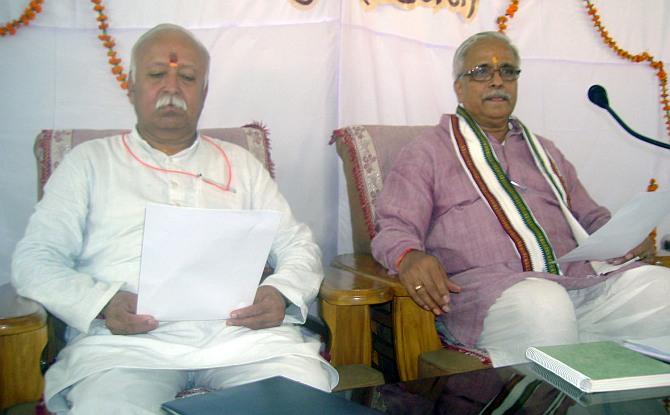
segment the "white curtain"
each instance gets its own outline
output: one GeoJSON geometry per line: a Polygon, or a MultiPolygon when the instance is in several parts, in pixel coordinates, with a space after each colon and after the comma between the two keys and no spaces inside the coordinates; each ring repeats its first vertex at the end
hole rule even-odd
{"type": "MultiPolygon", "coordinates": [[[[495,20],[509,4],[502,0],[480,1],[478,13],[470,22],[445,8],[437,11],[421,6],[409,11],[390,5],[364,9],[359,0],[315,0],[310,7],[299,7],[291,0],[109,0],[104,2],[118,51],[127,67],[131,45],[143,31],[163,21],[187,26],[209,47],[212,58],[209,93],[200,127],[237,126],[255,120],[264,122],[270,129],[278,183],[299,219],[309,224],[323,250],[325,265],[336,253],[351,251],[347,201],[335,150],[327,144],[332,129],[354,123],[387,124],[435,124],[441,113],[454,111],[456,102],[452,89],[451,62],[456,46],[471,33],[496,29],[495,20]]],[[[507,32],[519,48],[523,59],[517,115],[537,133],[552,138],[573,163],[595,199],[614,211],[655,177],[663,189],[670,190],[670,152],[636,141],[621,130],[605,112],[586,101],[586,89],[596,82],[608,88],[611,104],[633,128],[646,135],[668,141],[658,97],[658,80],[649,66],[623,61],[606,48],[593,28],[580,0],[553,1],[523,0],[507,32]]],[[[24,229],[36,199],[36,179],[32,143],[40,129],[67,128],[130,128],[135,120],[132,108],[110,72],[105,49],[101,46],[91,2],[84,0],[47,0],[36,20],[13,36],[0,38],[0,115],[0,284],[8,281],[11,254],[24,229]]],[[[610,34],[626,49],[634,53],[646,50],[670,68],[670,5],[666,0],[628,1],[595,1],[610,34]]],[[[19,16],[28,0],[7,0],[0,3],[0,24],[19,16]]],[[[670,233],[670,217],[658,228],[660,236],[670,233]]]]}

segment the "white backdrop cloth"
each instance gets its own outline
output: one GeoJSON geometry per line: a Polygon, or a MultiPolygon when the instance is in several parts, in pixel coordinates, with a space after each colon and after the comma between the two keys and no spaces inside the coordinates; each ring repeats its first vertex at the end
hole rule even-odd
{"type": "MultiPolygon", "coordinates": [[[[289,0],[117,0],[104,2],[118,51],[127,67],[130,48],[140,34],[162,21],[187,26],[209,49],[212,56],[209,94],[200,124],[203,128],[242,125],[256,119],[270,127],[278,184],[293,208],[297,219],[308,223],[323,251],[326,265],[335,254],[352,251],[347,196],[334,147],[326,146],[332,129],[354,123],[385,124],[436,124],[441,113],[454,111],[457,102],[452,89],[451,62],[456,46],[472,33],[496,29],[495,20],[509,4],[504,0],[480,1],[478,14],[471,22],[446,9],[435,11],[420,6],[409,12],[390,5],[365,10],[358,0],[315,0],[311,7],[298,8],[289,0]]],[[[523,61],[516,115],[537,133],[551,138],[574,164],[587,188],[595,199],[614,211],[655,177],[662,189],[670,189],[670,152],[633,140],[605,112],[586,101],[586,90],[596,82],[608,88],[612,106],[633,128],[646,135],[668,140],[658,100],[658,80],[648,65],[625,62],[604,46],[587,16],[581,0],[555,1],[525,0],[509,26],[508,34],[519,47],[523,61]]],[[[87,0],[45,1],[44,10],[29,27],[19,29],[15,36],[0,38],[0,89],[3,98],[0,102],[0,283],[8,282],[10,258],[17,240],[22,236],[36,198],[36,175],[32,144],[40,129],[69,128],[127,128],[135,120],[132,108],[109,71],[105,51],[97,37],[96,14],[87,0]]],[[[595,1],[607,29],[623,48],[635,53],[646,50],[670,67],[670,4],[665,0],[635,1],[595,1]]],[[[0,3],[0,23],[19,16],[28,1],[6,0],[0,3]]],[[[670,234],[670,218],[659,227],[659,236],[670,234]]]]}

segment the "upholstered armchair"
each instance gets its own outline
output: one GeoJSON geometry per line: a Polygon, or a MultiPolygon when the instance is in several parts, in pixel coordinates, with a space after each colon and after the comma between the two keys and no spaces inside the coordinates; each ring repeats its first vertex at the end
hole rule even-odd
{"type": "MultiPolygon", "coordinates": [[[[0,389],[2,393],[0,400],[0,411],[19,403],[38,400],[43,390],[43,381],[40,371],[40,362],[43,370],[54,360],[63,345],[65,325],[54,317],[47,314],[42,306],[34,302],[17,296],[12,287],[8,284],[0,287],[0,295],[2,302],[0,309],[0,328],[1,362],[0,389]]],[[[38,197],[42,197],[42,190],[49,177],[68,151],[85,141],[121,133],[128,130],[43,130],[36,138],[34,149],[37,163],[38,197]]],[[[255,157],[259,159],[274,178],[274,166],[270,153],[270,144],[267,131],[261,124],[255,123],[238,128],[202,129],[201,133],[212,138],[231,142],[249,150],[255,157]]],[[[368,366],[358,365],[341,365],[338,369],[341,379],[338,389],[342,390],[384,383],[382,375],[368,366]]],[[[315,331],[329,332],[324,328],[320,328],[316,319],[311,318],[306,326],[315,331]]]]}
{"type": "MultiPolygon", "coordinates": [[[[359,349],[353,350],[333,344],[333,359],[352,362],[359,358],[366,362],[373,361],[389,377],[397,377],[403,381],[422,377],[456,373],[483,368],[489,365],[487,356],[476,351],[459,349],[455,346],[444,348],[435,328],[435,319],[433,314],[418,307],[395,276],[391,276],[370,256],[370,242],[375,233],[375,201],[397,154],[404,145],[431,126],[391,126],[355,125],[333,131],[332,140],[341,159],[346,180],[351,216],[353,253],[336,256],[330,265],[334,268],[350,272],[345,277],[337,273],[328,274],[321,290],[322,315],[330,328],[336,327],[357,334],[359,349]],[[342,328],[345,321],[349,321],[347,328],[342,328]],[[383,291],[367,292],[373,288],[383,291]]],[[[333,342],[337,342],[341,334],[333,334],[333,342]]]]}

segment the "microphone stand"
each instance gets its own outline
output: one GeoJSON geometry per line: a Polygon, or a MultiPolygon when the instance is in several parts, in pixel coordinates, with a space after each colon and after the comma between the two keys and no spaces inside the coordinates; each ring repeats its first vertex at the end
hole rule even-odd
{"type": "Polygon", "coordinates": [[[605,88],[599,85],[592,85],[588,91],[588,97],[591,102],[600,107],[608,111],[610,114],[624,130],[636,138],[647,143],[670,150],[670,144],[647,137],[640,134],[631,129],[612,109],[610,106],[605,88]]]}

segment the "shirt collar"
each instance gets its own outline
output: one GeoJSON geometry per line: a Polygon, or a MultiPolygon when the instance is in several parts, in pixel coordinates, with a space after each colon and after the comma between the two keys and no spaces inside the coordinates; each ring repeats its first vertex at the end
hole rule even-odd
{"type": "Polygon", "coordinates": [[[191,146],[173,155],[168,155],[154,148],[146,141],[142,138],[138,131],[136,125],[129,134],[130,138],[129,143],[136,149],[138,149],[143,152],[158,160],[171,159],[182,159],[187,158],[196,152],[201,140],[200,132],[198,131],[195,139],[191,146]]]}

